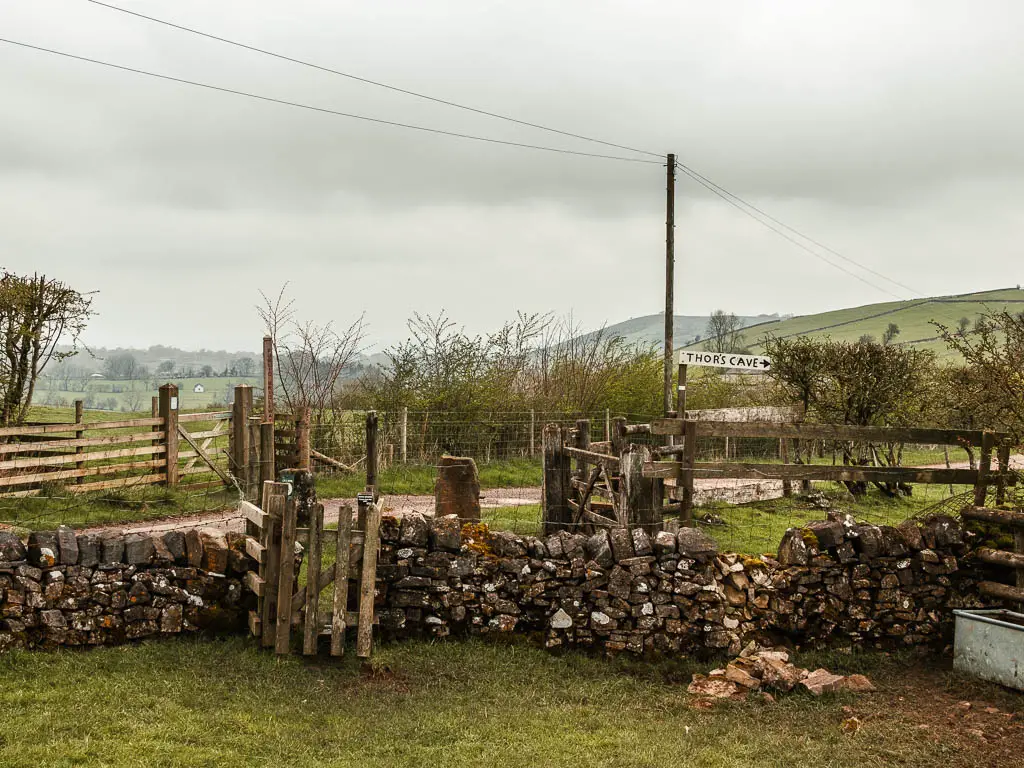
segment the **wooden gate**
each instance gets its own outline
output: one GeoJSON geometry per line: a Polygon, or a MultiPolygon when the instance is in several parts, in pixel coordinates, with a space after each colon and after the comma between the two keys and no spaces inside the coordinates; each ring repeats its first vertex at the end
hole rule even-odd
{"type": "Polygon", "coordinates": [[[241,503],[247,526],[246,552],[258,562],[258,571],[247,573],[246,584],[257,596],[257,607],[249,616],[249,629],[265,648],[273,648],[277,654],[291,653],[293,629],[300,630],[303,655],[316,655],[319,637],[329,637],[331,656],[343,656],[346,628],[357,626],[356,655],[364,659],[371,654],[377,560],[381,512],[378,504],[370,503],[354,529],[352,507],[346,504],[341,507],[336,531],[324,528],[324,506],[315,502],[310,509],[309,528],[297,527],[297,500],[288,496],[289,484],[264,482],[261,508],[246,502],[241,503]],[[325,549],[335,549],[335,561],[325,567],[323,561],[325,549]],[[321,603],[321,593],[332,586],[329,611],[321,603]],[[303,556],[296,556],[296,543],[303,544],[303,556]],[[306,567],[298,567],[303,559],[306,567]]]}

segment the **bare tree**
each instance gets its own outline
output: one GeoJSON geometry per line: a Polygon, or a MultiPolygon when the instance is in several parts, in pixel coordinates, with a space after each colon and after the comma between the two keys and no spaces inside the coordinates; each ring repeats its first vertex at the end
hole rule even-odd
{"type": "Polygon", "coordinates": [[[736,315],[719,309],[711,313],[708,322],[705,335],[707,339],[704,344],[706,350],[711,352],[726,353],[746,352],[744,345],[745,335],[741,332],[742,322],[736,315]]]}
{"type": "Polygon", "coordinates": [[[322,325],[309,321],[301,322],[296,319],[295,300],[287,297],[287,282],[273,300],[261,291],[263,302],[257,309],[268,333],[273,339],[275,364],[282,403],[293,412],[302,406],[311,408],[314,420],[319,423],[334,406],[341,379],[360,349],[364,333],[364,319],[362,315],[348,326],[338,331],[331,322],[322,325]]]}

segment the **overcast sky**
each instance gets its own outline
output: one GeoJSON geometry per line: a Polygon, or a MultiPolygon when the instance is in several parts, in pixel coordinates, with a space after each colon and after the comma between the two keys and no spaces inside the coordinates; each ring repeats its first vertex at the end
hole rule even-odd
{"type": "MultiPolygon", "coordinates": [[[[568,312],[587,327],[663,311],[665,168],[491,145],[378,125],[212,92],[0,44],[0,265],[19,272],[42,271],[84,290],[100,290],[88,339],[92,344],[257,349],[263,332],[254,308],[260,289],[273,293],[288,279],[305,318],[347,325],[364,311],[376,347],[401,338],[408,315],[445,309],[472,332],[493,329],[520,310],[568,312]]],[[[119,0],[127,8],[368,78],[656,153],[676,152],[681,161],[795,228],[923,295],[958,293],[1024,283],[1024,4],[1014,0],[975,2],[905,1],[625,2],[246,0],[119,0]]],[[[174,30],[79,0],[0,0],[0,37],[309,105],[512,141],[651,159],[437,105],[174,30]]],[[[893,298],[817,260],[681,176],[677,196],[676,313],[805,313],[893,298]]],[[[915,294],[844,263],[871,282],[907,299],[915,294]]]]}

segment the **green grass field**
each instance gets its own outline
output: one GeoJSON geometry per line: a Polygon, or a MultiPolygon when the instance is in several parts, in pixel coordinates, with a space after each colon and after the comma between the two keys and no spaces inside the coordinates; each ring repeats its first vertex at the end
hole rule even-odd
{"type": "MultiPolygon", "coordinates": [[[[140,411],[149,414],[151,398],[158,394],[158,389],[150,386],[154,379],[143,381],[114,381],[101,379],[90,382],[85,390],[65,391],[47,388],[48,380],[43,380],[35,393],[34,402],[44,407],[52,405],[56,399],[70,407],[76,399],[87,400],[91,395],[97,403],[114,399],[115,411],[140,411]],[[121,392],[112,392],[114,387],[126,390],[121,392]]],[[[212,404],[225,405],[229,391],[238,384],[247,384],[254,387],[263,386],[260,377],[236,377],[183,378],[169,379],[165,383],[176,383],[179,388],[179,401],[181,410],[192,410],[203,409],[212,404]],[[201,385],[205,391],[199,393],[193,392],[196,385],[201,385]]]]}
{"type": "Polygon", "coordinates": [[[657,662],[613,661],[572,653],[556,656],[520,642],[409,642],[380,646],[369,664],[361,664],[350,651],[339,661],[274,656],[245,639],[180,638],[84,651],[14,652],[0,657],[0,764],[8,768],[129,768],[216,768],[222,766],[336,767],[433,766],[648,768],[681,765],[729,768],[911,766],[943,768],[1004,765],[996,748],[963,732],[955,723],[931,727],[933,711],[955,711],[958,698],[981,697],[1008,712],[1021,708],[1020,698],[947,672],[947,662],[873,653],[803,654],[797,663],[871,675],[882,690],[872,695],[833,694],[817,699],[801,692],[783,696],[771,705],[755,695],[745,702],[723,702],[710,709],[696,707],[685,689],[693,672],[705,672],[713,665],[685,659],[657,662]],[[844,724],[853,716],[861,726],[854,734],[844,724]]]}
{"type": "MultiPolygon", "coordinates": [[[[948,357],[950,353],[942,341],[935,339],[937,332],[931,321],[937,321],[955,329],[960,318],[967,316],[972,322],[985,311],[1008,309],[1015,311],[1024,310],[1024,289],[1003,289],[962,295],[880,303],[802,316],[752,326],[744,330],[746,343],[756,347],[767,332],[779,336],[805,335],[813,337],[831,336],[835,340],[855,341],[867,333],[879,341],[889,322],[895,322],[902,330],[895,343],[917,342],[914,347],[934,351],[939,357],[948,357]]],[[[690,348],[700,348],[700,342],[690,348]]]]}

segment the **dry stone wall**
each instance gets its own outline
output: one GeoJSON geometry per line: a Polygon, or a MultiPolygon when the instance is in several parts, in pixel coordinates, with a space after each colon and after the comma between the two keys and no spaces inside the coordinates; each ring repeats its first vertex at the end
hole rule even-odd
{"type": "Polygon", "coordinates": [[[384,519],[378,599],[383,631],[398,636],[530,632],[548,647],[586,647],[611,653],[736,653],[751,639],[785,640],[799,644],[838,641],[889,648],[939,642],[950,635],[953,608],[980,605],[974,586],[979,576],[969,567],[964,532],[952,517],[936,517],[922,523],[908,522],[896,528],[859,524],[851,518],[832,513],[831,519],[788,531],[775,558],[716,552],[714,541],[699,529],[684,529],[677,533],[619,529],[586,536],[561,532],[543,539],[492,532],[477,524],[460,527],[456,517],[426,519],[418,515],[384,519]]]}
{"type": "MultiPolygon", "coordinates": [[[[387,637],[483,635],[489,633],[525,633],[549,648],[591,648],[607,653],[736,654],[748,642],[812,644],[836,641],[888,648],[942,642],[951,635],[953,608],[981,606],[975,585],[983,576],[969,555],[965,532],[953,518],[937,517],[892,528],[861,524],[832,512],[829,519],[786,532],[775,557],[720,553],[701,529],[684,529],[676,533],[618,529],[587,536],[562,532],[543,539],[491,531],[481,524],[463,524],[457,516],[383,518],[377,590],[381,632],[387,637]]],[[[253,597],[243,589],[244,573],[256,565],[244,553],[244,537],[211,529],[174,531],[161,535],[100,536],[65,529],[33,533],[25,543],[11,533],[0,532],[0,649],[111,644],[208,628],[242,633],[253,597]]]]}
{"type": "Polygon", "coordinates": [[[173,531],[160,535],[113,535],[77,534],[68,527],[56,531],[31,533],[26,544],[13,533],[0,531],[0,652],[12,648],[41,648],[114,644],[151,636],[177,634],[207,628],[235,631],[244,628],[247,609],[241,580],[252,562],[245,557],[242,536],[211,529],[173,531]]]}

